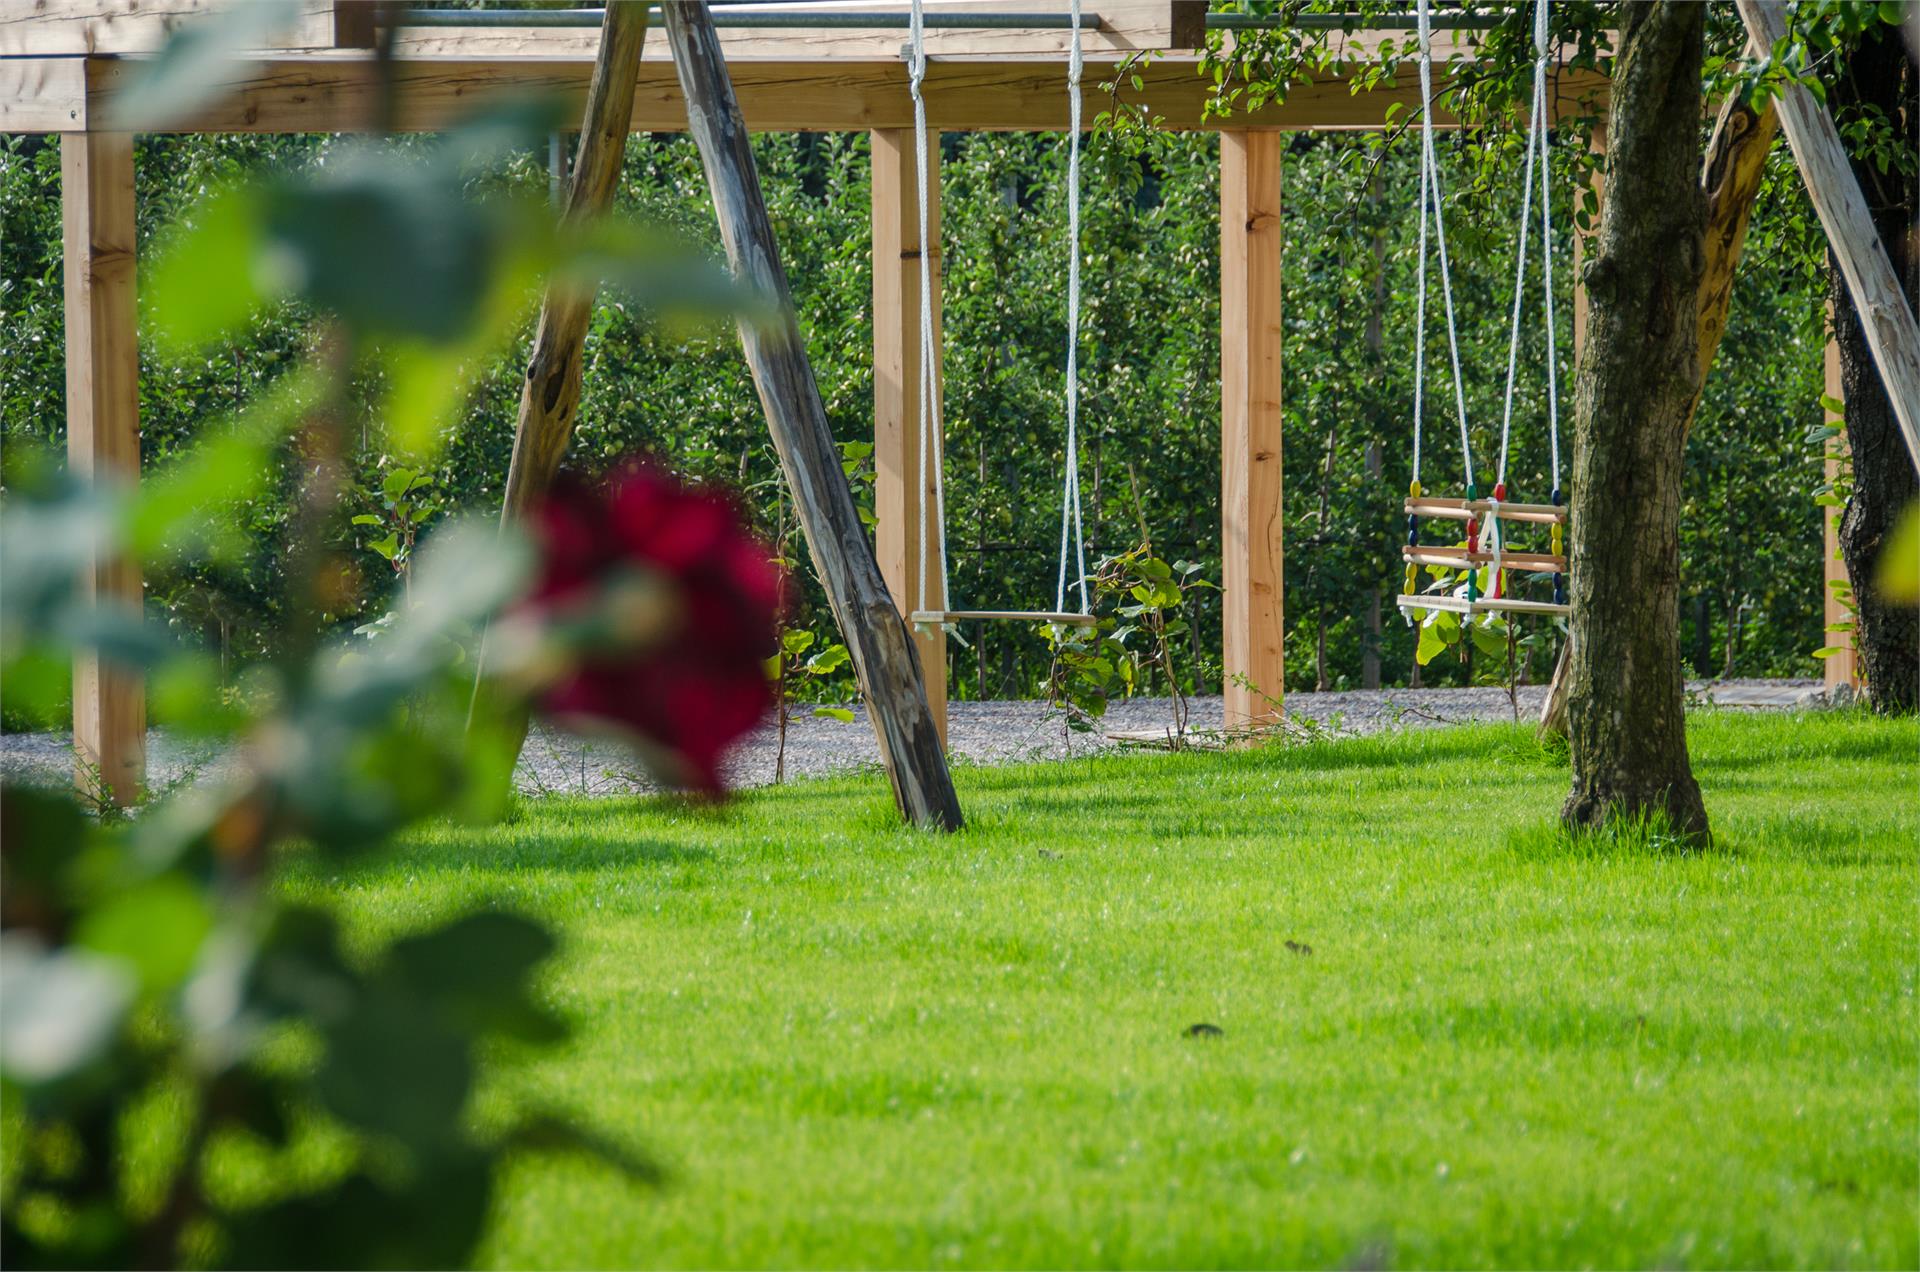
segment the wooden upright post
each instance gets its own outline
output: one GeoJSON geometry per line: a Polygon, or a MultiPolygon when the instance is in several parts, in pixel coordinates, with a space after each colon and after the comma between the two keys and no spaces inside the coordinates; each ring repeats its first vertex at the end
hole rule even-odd
{"type": "MultiPolygon", "coordinates": [[[[939,565],[935,536],[922,534],[923,511],[934,509],[931,456],[922,479],[921,368],[920,237],[913,130],[896,129],[871,132],[876,553],[887,588],[901,614],[939,608],[939,565]],[[927,595],[919,588],[923,557],[927,595]]],[[[925,241],[930,255],[932,328],[936,354],[942,348],[939,147],[938,133],[931,133],[928,146],[928,230],[925,241]]],[[[945,632],[915,629],[913,635],[929,707],[944,745],[946,736],[947,672],[945,632]]],[[[936,396],[940,389],[936,356],[936,396]]]]}
{"type": "MultiPolygon", "coordinates": [[[[1834,583],[1850,581],[1837,538],[1839,510],[1822,507],[1821,511],[1823,530],[1823,624],[1828,626],[1855,618],[1841,602],[1834,583]]],[[[1852,634],[1847,632],[1829,632],[1824,634],[1823,645],[1841,646],[1845,651],[1823,660],[1823,679],[1829,690],[1842,684],[1858,686],[1858,674],[1852,634]]],[[[1838,342],[1829,326],[1824,357],[1824,397],[1836,402],[1842,401],[1844,388],[1838,342]]],[[[1844,461],[1845,441],[1844,433],[1830,448],[1825,463],[1825,476],[1829,483],[1835,480],[1844,461]]],[[[1844,411],[1824,408],[1825,421],[1832,427],[1844,424],[1844,411]]]]}
{"type": "MultiPolygon", "coordinates": [[[[136,323],[136,242],[133,135],[125,133],[75,133],[62,136],[68,463],[76,477],[126,485],[138,480],[140,465],[136,323]]],[[[87,652],[75,656],[73,693],[73,728],[77,783],[85,794],[124,806],[136,799],[145,777],[145,705],[143,680],[136,672],[87,652]]],[[[140,610],[143,589],[137,563],[123,558],[97,556],[84,575],[83,589],[94,603],[140,610]]]]}
{"type": "Polygon", "coordinates": [[[1282,449],[1281,404],[1281,133],[1228,130],[1221,137],[1222,515],[1225,725],[1230,729],[1279,720],[1284,685],[1282,449]]]}

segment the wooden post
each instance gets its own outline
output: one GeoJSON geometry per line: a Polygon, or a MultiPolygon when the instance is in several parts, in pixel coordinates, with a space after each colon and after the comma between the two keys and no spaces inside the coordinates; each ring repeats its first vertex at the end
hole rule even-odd
{"type": "MultiPolygon", "coordinates": [[[[1833,584],[1850,581],[1837,538],[1840,509],[1821,508],[1824,552],[1822,577],[1823,626],[1857,618],[1842,604],[1833,584]]],[[[1845,651],[1823,660],[1823,681],[1828,690],[1843,684],[1859,687],[1857,662],[1853,646],[1853,632],[1825,632],[1821,644],[1843,646],[1845,651]]],[[[1831,309],[1824,355],[1824,396],[1834,402],[1842,402],[1844,389],[1838,341],[1831,331],[1831,309]]],[[[1837,478],[1844,460],[1845,434],[1832,442],[1825,463],[1825,477],[1830,484],[1837,478]]],[[[1844,411],[1825,406],[1823,415],[1828,426],[1844,425],[1844,411]]]]}
{"type": "MultiPolygon", "coordinates": [[[[902,614],[939,608],[937,541],[922,532],[923,509],[933,509],[931,461],[922,480],[920,401],[921,367],[920,238],[913,131],[875,130],[871,136],[876,553],[888,590],[902,614]],[[927,595],[919,592],[923,556],[927,595]]],[[[912,631],[928,705],[944,745],[946,734],[947,657],[945,632],[936,629],[912,631]]],[[[941,348],[941,295],[939,134],[930,133],[928,147],[928,233],[925,240],[931,260],[933,337],[936,350],[941,348]]]]}
{"type": "Polygon", "coordinates": [[[750,142],[706,4],[671,3],[664,6],[666,32],[732,270],[777,308],[777,316],[742,318],[737,327],[815,566],[853,660],[899,809],[912,823],[926,828],[959,829],[961,811],[905,621],[893,603],[857,513],[812,372],[755,168],[750,142]]]}
{"type": "Polygon", "coordinates": [[[1281,133],[1239,130],[1221,134],[1222,521],[1225,724],[1230,729],[1279,720],[1284,686],[1282,448],[1281,407],[1281,133]]]}
{"type": "MultiPolygon", "coordinates": [[[[133,135],[126,133],[79,133],[61,137],[64,240],[68,458],[74,475],[104,483],[136,483],[140,468],[136,323],[136,242],[133,135]]],[[[73,729],[77,784],[86,795],[124,806],[136,799],[145,778],[145,707],[143,679],[135,672],[88,652],[75,656],[73,689],[73,729]]],[[[96,558],[83,579],[83,589],[95,604],[124,606],[138,613],[143,597],[138,564],[125,558],[96,558]]]]}
{"type": "MultiPolygon", "coordinates": [[[[1920,330],[1879,237],[1831,116],[1804,86],[1792,82],[1781,86],[1778,99],[1780,123],[1842,274],[1913,463],[1920,470],[1920,330]]],[[[1784,6],[1777,0],[1735,0],[1752,45],[1769,50],[1787,33],[1784,6]]]]}

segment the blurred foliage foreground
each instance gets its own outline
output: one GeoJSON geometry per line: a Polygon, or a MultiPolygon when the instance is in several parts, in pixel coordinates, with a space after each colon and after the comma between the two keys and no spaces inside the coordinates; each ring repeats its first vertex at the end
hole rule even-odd
{"type": "Polygon", "coordinates": [[[648,1157],[546,1109],[476,1095],[496,1040],[549,1045],[565,1030],[528,992],[555,939],[534,921],[490,908],[376,948],[346,939],[328,909],[281,900],[267,880],[287,852],[337,860],[368,851],[424,816],[496,817],[508,792],[515,716],[530,704],[634,736],[667,780],[717,789],[714,754],[766,712],[776,632],[773,548],[752,538],[729,503],[636,467],[599,486],[578,483],[521,534],[452,519],[413,548],[424,484],[403,472],[385,482],[388,556],[406,575],[391,614],[354,632],[341,627],[369,585],[342,544],[352,514],[348,450],[362,430],[428,462],[479,361],[520,324],[540,277],[592,279],[631,303],[732,307],[725,274],[629,223],[564,233],[540,200],[472,193],[469,174],[538,139],[552,120],[519,106],[472,122],[412,157],[371,146],[336,154],[325,168],[216,194],[153,270],[146,292],[175,348],[228,339],[266,302],[285,297],[315,317],[319,334],[302,363],[243,409],[206,429],[136,495],[71,483],[48,458],[11,447],[4,529],[4,668],[10,691],[31,702],[58,696],[76,651],[143,670],[170,720],[231,741],[232,772],[152,802],[130,820],[85,808],[67,791],[6,787],[0,831],[0,1056],[6,1136],[0,1255],[6,1266],[451,1266],[468,1260],[503,1162],[523,1153],[584,1153],[641,1182],[658,1174],[648,1157]],[[245,548],[232,511],[274,481],[291,455],[282,603],[245,678],[226,684],[216,655],[179,649],[133,605],[120,612],[86,603],[77,583],[93,553],[126,553],[161,571],[218,562],[245,548]],[[133,1124],[158,1116],[168,1131],[157,1154],[127,1141],[133,1124]],[[255,1162],[267,1189],[235,1186],[233,1162],[255,1162]]]}

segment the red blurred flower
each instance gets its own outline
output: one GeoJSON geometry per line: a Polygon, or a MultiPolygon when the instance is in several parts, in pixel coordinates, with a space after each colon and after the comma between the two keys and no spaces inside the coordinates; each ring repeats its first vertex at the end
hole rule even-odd
{"type": "Polygon", "coordinates": [[[663,779],[715,793],[723,788],[719,763],[730,746],[762,721],[775,697],[764,663],[778,650],[779,577],[769,548],[753,539],[734,503],[718,493],[691,489],[657,468],[629,462],[595,485],[563,477],[540,509],[533,523],[542,561],[529,605],[540,617],[572,632],[576,660],[540,697],[541,710],[565,722],[618,730],[636,743],[663,779]]]}

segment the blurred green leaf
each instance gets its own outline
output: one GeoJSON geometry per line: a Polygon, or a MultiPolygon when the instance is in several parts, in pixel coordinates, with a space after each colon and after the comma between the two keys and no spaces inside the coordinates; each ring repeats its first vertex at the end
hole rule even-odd
{"type": "Polygon", "coordinates": [[[212,927],[212,914],[201,890],[183,877],[169,874],[124,889],[85,915],[76,929],[75,942],[80,946],[118,960],[135,969],[143,989],[151,992],[168,990],[182,981],[193,967],[201,946],[212,927]]]}
{"type": "Polygon", "coordinates": [[[126,87],[111,97],[103,126],[120,130],[158,130],[191,117],[200,108],[228,92],[244,68],[239,62],[239,54],[265,46],[274,36],[291,26],[302,10],[299,0],[251,0],[244,4],[226,8],[178,27],[158,55],[141,65],[126,87]]]}

